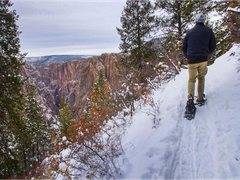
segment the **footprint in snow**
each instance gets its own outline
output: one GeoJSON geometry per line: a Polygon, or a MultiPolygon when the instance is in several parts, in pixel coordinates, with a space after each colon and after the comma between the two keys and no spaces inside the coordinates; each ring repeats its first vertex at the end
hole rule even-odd
{"type": "Polygon", "coordinates": [[[159,153],[157,152],[160,151],[156,148],[150,148],[146,154],[147,157],[151,158],[155,155],[159,153]]]}

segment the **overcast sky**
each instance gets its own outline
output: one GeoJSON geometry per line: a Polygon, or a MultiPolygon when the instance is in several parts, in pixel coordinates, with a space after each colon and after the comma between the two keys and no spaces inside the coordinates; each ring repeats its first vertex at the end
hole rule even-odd
{"type": "Polygon", "coordinates": [[[22,34],[20,35],[21,53],[28,53],[28,57],[51,55],[69,54],[74,55],[99,55],[103,53],[119,52],[120,37],[117,32],[116,27],[121,27],[120,19],[123,8],[126,4],[126,0],[11,0],[14,4],[12,8],[16,9],[19,19],[17,23],[22,34]]]}

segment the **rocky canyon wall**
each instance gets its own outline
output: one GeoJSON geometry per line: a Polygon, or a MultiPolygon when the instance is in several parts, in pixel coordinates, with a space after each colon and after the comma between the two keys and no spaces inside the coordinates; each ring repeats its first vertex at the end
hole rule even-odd
{"type": "Polygon", "coordinates": [[[86,103],[86,100],[91,91],[94,84],[98,78],[99,71],[102,70],[105,74],[106,79],[107,79],[111,86],[116,86],[117,82],[115,79],[115,75],[116,71],[115,62],[120,60],[123,54],[103,54],[100,56],[96,56],[89,58],[86,60],[70,61],[62,63],[57,63],[46,65],[42,65],[26,64],[24,68],[25,70],[25,74],[29,77],[29,81],[34,84],[37,88],[39,94],[42,98],[44,105],[52,111],[53,116],[58,114],[58,107],[61,97],[64,97],[73,113],[75,117],[79,116],[82,113],[86,103]]]}

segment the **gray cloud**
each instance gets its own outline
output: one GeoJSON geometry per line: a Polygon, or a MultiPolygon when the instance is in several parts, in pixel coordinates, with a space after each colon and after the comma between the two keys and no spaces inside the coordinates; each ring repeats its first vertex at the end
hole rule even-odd
{"type": "Polygon", "coordinates": [[[20,17],[17,23],[19,26],[19,30],[23,32],[20,36],[21,46],[21,53],[28,53],[28,56],[34,56],[58,54],[99,54],[107,52],[119,52],[118,48],[120,41],[120,36],[117,34],[116,27],[121,27],[120,20],[121,13],[125,4],[124,0],[118,1],[120,0],[102,1],[60,0],[37,0],[33,1],[27,0],[11,0],[14,4],[12,9],[16,9],[20,17]]]}

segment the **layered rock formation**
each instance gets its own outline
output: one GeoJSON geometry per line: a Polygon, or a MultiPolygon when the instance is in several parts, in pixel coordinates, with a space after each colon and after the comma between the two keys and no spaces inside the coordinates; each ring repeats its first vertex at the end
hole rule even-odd
{"type": "Polygon", "coordinates": [[[29,81],[35,84],[39,93],[42,98],[45,106],[52,110],[52,115],[58,115],[58,107],[61,97],[64,97],[73,113],[75,117],[79,116],[82,112],[85,106],[87,97],[92,90],[94,84],[98,78],[98,74],[101,69],[105,72],[105,76],[108,81],[112,87],[116,85],[115,75],[116,69],[115,65],[115,61],[117,61],[121,58],[121,54],[102,54],[101,56],[97,56],[89,58],[86,60],[70,61],[63,63],[56,63],[48,65],[40,65],[26,64],[25,69],[26,75],[29,76],[29,81]]]}

